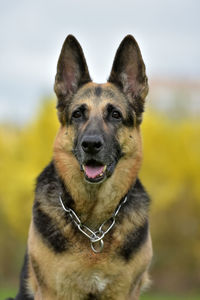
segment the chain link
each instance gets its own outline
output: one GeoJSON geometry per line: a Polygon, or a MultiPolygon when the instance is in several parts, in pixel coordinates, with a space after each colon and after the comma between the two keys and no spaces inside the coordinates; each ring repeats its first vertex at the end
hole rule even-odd
{"type": "Polygon", "coordinates": [[[64,205],[62,199],[61,195],[60,193],[59,198],[60,202],[63,209],[65,211],[68,213],[71,219],[79,230],[81,232],[89,239],[91,244],[91,248],[95,253],[99,253],[103,250],[104,244],[103,239],[108,232],[112,229],[115,224],[116,220],[116,218],[123,204],[127,203],[127,194],[121,203],[119,204],[110,218],[102,223],[97,231],[94,231],[90,229],[90,228],[83,224],[75,212],[70,208],[64,205]]]}

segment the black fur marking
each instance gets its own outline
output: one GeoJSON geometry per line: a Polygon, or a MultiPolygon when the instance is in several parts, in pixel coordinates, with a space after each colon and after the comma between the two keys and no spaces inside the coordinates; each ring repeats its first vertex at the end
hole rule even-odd
{"type": "Polygon", "coordinates": [[[134,210],[139,212],[142,208],[143,211],[145,208],[146,212],[148,212],[150,201],[150,199],[148,195],[143,186],[138,178],[137,177],[135,184],[134,183],[128,193],[128,201],[122,206],[121,213],[125,215],[131,214],[129,213],[134,210]]]}
{"type": "MultiPolygon", "coordinates": [[[[28,278],[28,256],[26,252],[24,259],[24,263],[21,271],[20,280],[20,286],[19,291],[15,299],[16,300],[33,300],[33,297],[32,297],[27,294],[26,285],[26,281],[28,278]]],[[[13,299],[11,298],[10,298],[6,300],[13,299]]]]}
{"type": "Polygon", "coordinates": [[[54,182],[58,180],[58,176],[55,168],[54,163],[52,160],[43,170],[40,174],[37,179],[37,185],[41,183],[43,187],[44,183],[45,184],[54,182]]]}
{"type": "Polygon", "coordinates": [[[132,257],[140,248],[143,245],[147,238],[148,232],[148,222],[146,219],[145,223],[129,234],[127,236],[124,244],[120,251],[121,256],[128,262],[132,257]]]}
{"type": "Polygon", "coordinates": [[[91,293],[89,293],[85,299],[86,300],[97,300],[100,298],[95,295],[91,293]]]}
{"type": "Polygon", "coordinates": [[[100,95],[101,97],[102,92],[102,88],[99,86],[95,88],[95,95],[99,97],[100,95]]]}
{"type": "Polygon", "coordinates": [[[119,216],[121,216],[118,221],[120,224],[125,216],[132,214],[130,213],[133,211],[140,213],[141,210],[146,212],[146,221],[141,226],[134,229],[134,231],[130,232],[125,239],[124,245],[121,248],[119,254],[128,262],[132,257],[140,248],[143,245],[147,238],[148,234],[148,219],[147,221],[150,201],[150,199],[139,179],[137,178],[135,183],[131,188],[128,193],[128,199],[126,203],[122,206],[119,216]]]}
{"type": "Polygon", "coordinates": [[[129,106],[129,110],[127,112],[127,117],[124,121],[123,124],[128,127],[133,127],[134,125],[134,118],[133,113],[130,107],[129,106]]]}
{"type": "Polygon", "coordinates": [[[32,255],[31,258],[31,263],[36,276],[38,282],[40,286],[43,285],[41,286],[45,286],[45,284],[44,277],[42,276],[40,268],[38,263],[34,257],[32,255]]]}
{"type": "Polygon", "coordinates": [[[63,194],[63,198],[67,206],[72,207],[74,206],[74,202],[67,190],[62,180],[58,175],[54,165],[54,164],[53,160],[41,173],[38,177],[37,179],[36,190],[36,198],[40,199],[41,195],[44,196],[45,200],[47,201],[49,205],[53,205],[54,207],[58,207],[59,203],[58,194],[59,196],[59,191],[63,194]]]}
{"type": "Polygon", "coordinates": [[[53,222],[53,221],[50,216],[49,216],[41,209],[40,208],[40,204],[37,202],[34,203],[33,212],[33,218],[35,226],[38,231],[43,237],[45,242],[57,253],[61,253],[67,250],[68,242],[66,238],[63,235],[58,227],[53,222]]]}
{"type": "Polygon", "coordinates": [[[41,192],[41,190],[44,190],[45,188],[45,192],[49,197],[53,192],[57,191],[58,187],[57,185],[58,177],[56,172],[55,167],[53,162],[51,162],[40,174],[37,179],[36,184],[36,194],[41,192]]]}

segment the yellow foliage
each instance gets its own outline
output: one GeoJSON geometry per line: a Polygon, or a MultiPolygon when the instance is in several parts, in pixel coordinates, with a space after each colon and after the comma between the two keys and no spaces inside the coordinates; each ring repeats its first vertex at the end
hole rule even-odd
{"type": "Polygon", "coordinates": [[[56,115],[55,101],[51,100],[52,101],[44,101],[38,115],[37,119],[26,126],[21,130],[17,131],[2,126],[0,134],[0,153],[3,158],[0,163],[1,172],[0,173],[0,195],[3,212],[12,229],[17,233],[20,238],[26,238],[27,235],[28,225],[30,221],[31,210],[33,199],[33,195],[35,180],[39,173],[51,159],[52,153],[52,144],[58,128],[58,123],[56,115]]]}
{"type": "Polygon", "coordinates": [[[188,195],[188,201],[198,201],[200,206],[200,187],[199,183],[200,157],[200,121],[190,119],[190,118],[180,121],[171,120],[163,115],[150,111],[145,116],[142,128],[144,144],[144,156],[143,165],[140,176],[151,196],[153,200],[153,207],[156,211],[165,209],[174,202],[188,195]]]}

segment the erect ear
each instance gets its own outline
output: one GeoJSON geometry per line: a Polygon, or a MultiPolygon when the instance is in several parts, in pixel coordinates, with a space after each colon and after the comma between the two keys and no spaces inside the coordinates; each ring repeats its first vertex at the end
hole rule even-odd
{"type": "Polygon", "coordinates": [[[145,67],[139,47],[135,39],[130,34],[124,38],[119,47],[116,53],[111,72],[108,82],[110,82],[118,86],[126,95],[129,100],[130,104],[133,105],[134,109],[136,110],[136,114],[140,114],[143,112],[144,100],[148,92],[148,80],[145,71],[145,67]]]}
{"type": "Polygon", "coordinates": [[[58,62],[57,67],[57,73],[55,78],[55,82],[54,89],[56,94],[58,98],[58,104],[57,106],[58,110],[63,111],[68,101],[71,97],[78,89],[82,85],[86,83],[91,81],[91,80],[86,62],[82,49],[78,41],[72,35],[68,35],[63,45],[58,62]]]}

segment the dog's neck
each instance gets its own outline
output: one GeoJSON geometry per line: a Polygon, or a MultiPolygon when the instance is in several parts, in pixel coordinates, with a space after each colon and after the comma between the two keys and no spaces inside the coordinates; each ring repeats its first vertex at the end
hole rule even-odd
{"type": "MultiPolygon", "coordinates": [[[[66,150],[59,146],[59,141],[54,148],[54,163],[57,171],[74,202],[74,209],[84,223],[95,226],[100,224],[111,216],[120,201],[127,193],[136,180],[140,166],[141,166],[142,156],[141,145],[133,155],[125,156],[119,160],[111,177],[99,184],[91,184],[85,181],[83,172],[80,171],[80,165],[72,152],[66,152],[66,150]]],[[[59,139],[59,133],[57,138],[59,139]]]]}
{"type": "Polygon", "coordinates": [[[60,165],[60,161],[54,161],[56,168],[72,198],[74,202],[74,209],[80,218],[82,222],[88,225],[98,225],[107,219],[110,218],[120,201],[128,192],[131,187],[134,183],[137,177],[138,171],[138,159],[140,158],[135,158],[135,164],[131,166],[130,163],[121,160],[118,164],[115,171],[112,176],[102,183],[97,185],[87,183],[83,178],[83,174],[76,174],[76,176],[72,176],[68,173],[66,164],[60,165]],[[124,168],[125,163],[129,165],[128,168],[126,165],[126,172],[123,177],[121,173],[117,172],[117,168],[124,168]]]}

